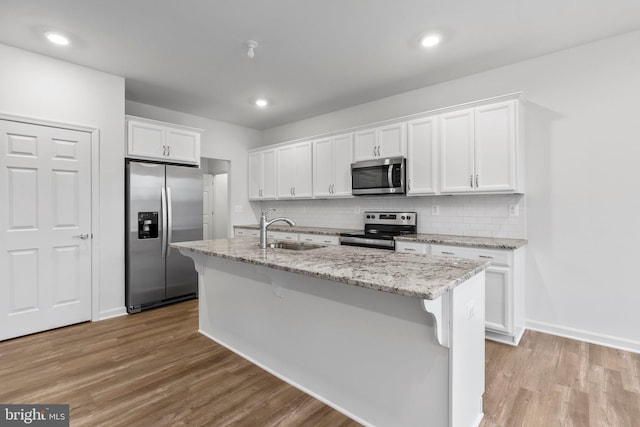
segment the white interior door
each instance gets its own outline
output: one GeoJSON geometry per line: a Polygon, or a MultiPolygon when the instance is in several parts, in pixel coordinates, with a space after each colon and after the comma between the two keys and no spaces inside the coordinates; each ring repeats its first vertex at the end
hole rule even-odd
{"type": "Polygon", "coordinates": [[[227,237],[228,231],[228,176],[227,172],[222,174],[217,174],[213,176],[213,202],[211,210],[213,217],[213,238],[223,238],[227,237]]]}
{"type": "Polygon", "coordinates": [[[0,120],[0,246],[0,340],[6,339],[80,322],[91,320],[91,140],[90,133],[5,120],[0,120]]]}
{"type": "Polygon", "coordinates": [[[211,174],[203,174],[203,238],[205,240],[214,238],[213,235],[214,226],[213,225],[212,204],[214,196],[213,180],[214,176],[211,174]]]}

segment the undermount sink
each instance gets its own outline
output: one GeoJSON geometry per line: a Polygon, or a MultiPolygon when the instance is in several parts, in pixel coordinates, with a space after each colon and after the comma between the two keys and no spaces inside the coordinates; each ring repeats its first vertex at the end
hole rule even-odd
{"type": "Polygon", "coordinates": [[[327,246],[322,245],[312,244],[301,242],[277,241],[278,242],[267,243],[267,248],[281,249],[294,250],[300,251],[301,250],[309,250],[323,248],[327,246]]]}

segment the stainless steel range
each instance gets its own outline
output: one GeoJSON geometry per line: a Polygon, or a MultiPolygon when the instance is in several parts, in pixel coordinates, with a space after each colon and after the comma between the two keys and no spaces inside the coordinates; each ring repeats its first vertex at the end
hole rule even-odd
{"type": "Polygon", "coordinates": [[[417,212],[394,212],[368,211],[364,213],[364,231],[352,233],[340,233],[340,245],[346,245],[395,250],[395,241],[393,237],[408,234],[415,234],[417,231],[417,212]]]}

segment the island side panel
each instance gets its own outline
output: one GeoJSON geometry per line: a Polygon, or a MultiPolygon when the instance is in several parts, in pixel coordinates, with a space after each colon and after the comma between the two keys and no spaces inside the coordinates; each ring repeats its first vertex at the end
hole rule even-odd
{"type": "Polygon", "coordinates": [[[451,411],[451,427],[470,427],[479,425],[483,417],[482,401],[485,385],[485,341],[484,337],[485,323],[485,272],[483,271],[458,286],[452,289],[450,301],[450,339],[451,411]]]}
{"type": "Polygon", "coordinates": [[[365,425],[386,426],[423,426],[444,427],[449,425],[449,351],[436,342],[431,316],[422,310],[419,299],[386,293],[221,258],[198,256],[202,263],[200,294],[200,332],[365,425]]]}

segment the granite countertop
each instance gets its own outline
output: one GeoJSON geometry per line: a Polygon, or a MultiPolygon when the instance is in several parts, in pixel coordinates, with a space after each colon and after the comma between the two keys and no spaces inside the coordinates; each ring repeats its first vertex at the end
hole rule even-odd
{"type": "MultiPolygon", "coordinates": [[[[290,226],[283,224],[273,223],[275,224],[270,225],[268,229],[270,231],[301,233],[323,235],[338,236],[342,233],[360,231],[353,229],[327,228],[319,227],[295,226],[290,226]]],[[[250,225],[235,225],[234,228],[252,229],[259,230],[259,224],[252,224],[250,225]]]]}
{"type": "Polygon", "coordinates": [[[484,248],[495,249],[516,249],[527,244],[527,240],[521,239],[492,238],[488,237],[457,236],[453,235],[424,234],[413,234],[395,237],[395,241],[406,241],[420,243],[438,244],[484,248]]]}
{"type": "Polygon", "coordinates": [[[300,274],[401,295],[433,300],[483,270],[489,263],[466,259],[399,253],[377,249],[332,245],[316,249],[301,251],[270,248],[262,251],[256,244],[255,238],[243,237],[190,242],[172,243],[172,247],[197,253],[264,266],[300,274]]]}

